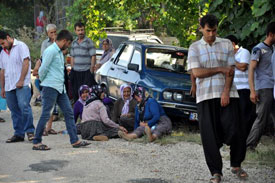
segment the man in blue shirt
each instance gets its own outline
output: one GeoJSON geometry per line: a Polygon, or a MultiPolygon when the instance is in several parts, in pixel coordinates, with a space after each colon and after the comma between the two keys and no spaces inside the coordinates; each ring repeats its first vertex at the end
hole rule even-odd
{"type": "Polygon", "coordinates": [[[275,22],[271,22],[267,27],[266,35],[266,39],[262,42],[255,46],[252,51],[251,60],[249,67],[249,75],[250,97],[251,101],[256,104],[256,108],[257,116],[256,120],[255,120],[247,140],[246,144],[249,149],[254,150],[259,142],[265,128],[269,121],[273,118],[273,125],[275,122],[275,102],[273,99],[273,92],[274,82],[272,70],[271,58],[274,51],[272,46],[275,42],[275,22]]]}
{"type": "Polygon", "coordinates": [[[62,50],[66,50],[70,45],[73,39],[71,33],[66,30],[61,30],[57,36],[56,42],[54,43],[45,50],[43,54],[43,61],[41,66],[39,69],[39,75],[41,82],[41,86],[43,86],[42,93],[42,101],[44,101],[42,105],[42,111],[36,130],[35,134],[35,138],[33,141],[33,150],[50,150],[50,148],[42,143],[42,136],[46,122],[50,119],[50,112],[56,102],[60,107],[65,117],[66,126],[70,139],[71,144],[75,148],[86,146],[90,144],[84,141],[79,141],[75,124],[73,112],[68,96],[67,97],[64,81],[64,58],[62,50]]]}

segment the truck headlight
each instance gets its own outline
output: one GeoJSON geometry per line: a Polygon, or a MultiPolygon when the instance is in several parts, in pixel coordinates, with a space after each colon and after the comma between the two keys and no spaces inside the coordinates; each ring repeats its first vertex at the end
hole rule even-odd
{"type": "Polygon", "coordinates": [[[179,93],[174,93],[173,95],[173,99],[176,101],[181,102],[183,98],[183,95],[179,93]]]}
{"type": "Polygon", "coordinates": [[[165,100],[171,100],[172,98],[172,92],[165,91],[164,93],[163,91],[163,96],[165,100]]]}

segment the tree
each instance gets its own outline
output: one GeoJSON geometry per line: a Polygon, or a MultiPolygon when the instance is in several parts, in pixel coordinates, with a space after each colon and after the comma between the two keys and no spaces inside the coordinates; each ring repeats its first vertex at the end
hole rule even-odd
{"type": "Polygon", "coordinates": [[[275,11],[274,7],[275,7],[275,0],[245,0],[241,1],[237,0],[220,0],[212,1],[208,0],[201,2],[209,3],[209,13],[216,15],[220,19],[219,28],[219,33],[221,37],[226,36],[230,34],[234,34],[236,36],[241,40],[241,44],[245,47],[250,49],[256,44],[261,41],[265,38],[265,31],[268,23],[275,21],[275,16],[274,18],[275,11]]]}

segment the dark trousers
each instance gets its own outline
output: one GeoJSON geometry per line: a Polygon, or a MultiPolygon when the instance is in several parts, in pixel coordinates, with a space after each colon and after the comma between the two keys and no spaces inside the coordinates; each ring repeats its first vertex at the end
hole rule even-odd
{"type": "Polygon", "coordinates": [[[273,120],[273,124],[275,127],[275,102],[273,96],[273,91],[272,87],[267,89],[261,89],[257,91],[259,99],[259,100],[256,105],[256,109],[257,117],[254,122],[251,130],[248,136],[247,141],[247,146],[256,147],[259,142],[261,137],[264,132],[265,128],[271,120],[272,122],[273,120]]]}
{"type": "Polygon", "coordinates": [[[75,71],[72,69],[70,73],[70,81],[72,88],[72,92],[74,103],[79,99],[79,89],[81,85],[88,85],[90,87],[97,84],[94,78],[94,74],[89,71],[91,70],[83,71],[75,71]]]}
{"type": "Polygon", "coordinates": [[[245,133],[245,138],[247,138],[251,129],[253,124],[256,117],[256,105],[251,102],[250,97],[250,90],[248,89],[240,89],[242,90],[238,90],[239,98],[240,114],[240,125],[241,131],[245,133]]]}
{"type": "Polygon", "coordinates": [[[230,98],[230,103],[225,107],[221,107],[221,99],[217,98],[204,101],[198,103],[198,114],[200,130],[202,142],[203,147],[207,165],[212,175],[217,173],[222,175],[222,166],[223,166],[221,154],[219,149],[225,144],[230,145],[230,159],[232,167],[240,167],[243,160],[244,160],[245,156],[244,152],[246,147],[245,142],[245,136],[241,132],[239,126],[239,100],[236,98],[230,98]]]}

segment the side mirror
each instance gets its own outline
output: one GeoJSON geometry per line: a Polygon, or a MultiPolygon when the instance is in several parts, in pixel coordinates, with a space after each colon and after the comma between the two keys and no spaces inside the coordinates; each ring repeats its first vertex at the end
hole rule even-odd
{"type": "Polygon", "coordinates": [[[128,70],[132,70],[138,72],[139,70],[139,65],[137,64],[129,63],[128,66],[128,70]]]}

